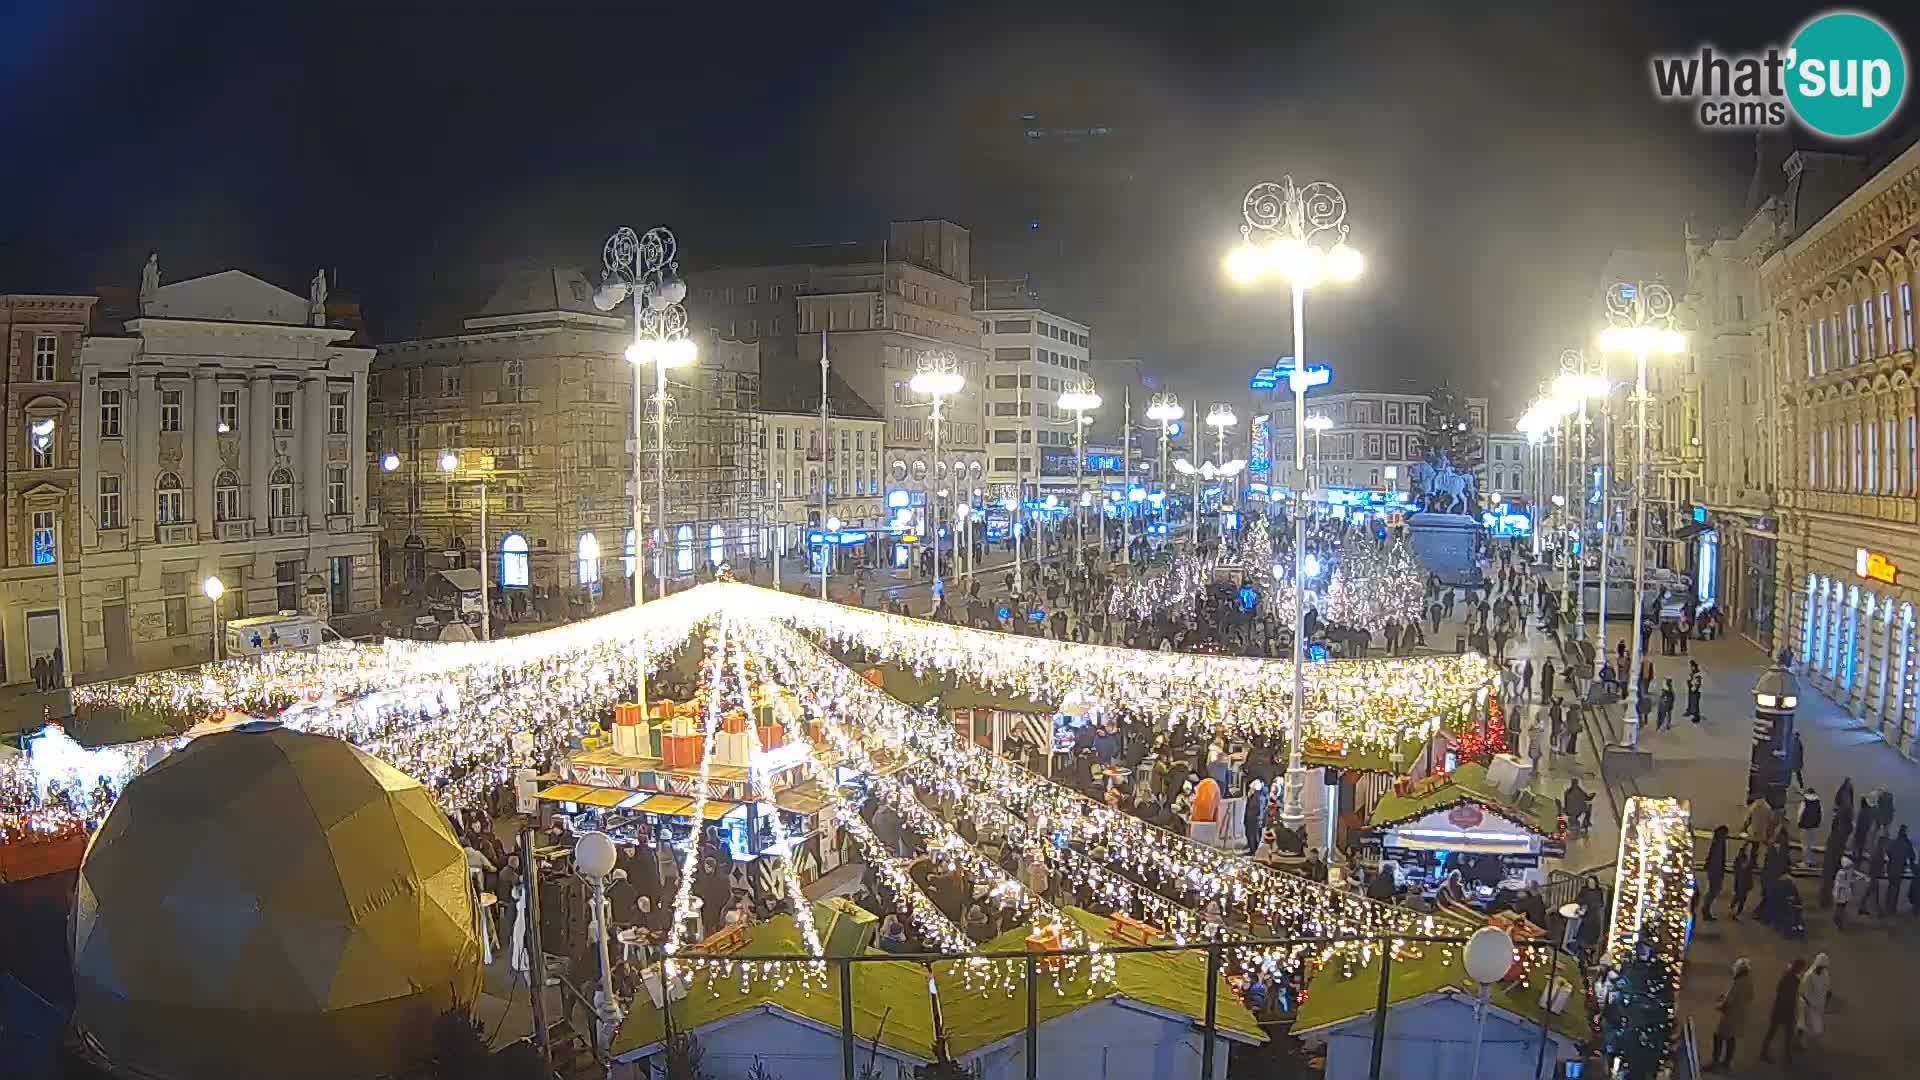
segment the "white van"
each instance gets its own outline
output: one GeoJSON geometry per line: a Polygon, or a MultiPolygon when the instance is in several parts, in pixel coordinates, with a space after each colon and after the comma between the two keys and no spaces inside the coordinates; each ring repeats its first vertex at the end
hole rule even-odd
{"type": "Polygon", "coordinates": [[[297,650],[313,649],[343,641],[340,635],[318,617],[290,611],[275,614],[236,619],[226,624],[224,641],[226,658],[244,657],[292,649],[297,650]]]}

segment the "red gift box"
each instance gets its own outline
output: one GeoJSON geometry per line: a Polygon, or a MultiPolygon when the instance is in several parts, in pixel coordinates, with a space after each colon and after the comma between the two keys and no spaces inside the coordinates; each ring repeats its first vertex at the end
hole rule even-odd
{"type": "Polygon", "coordinates": [[[642,722],[642,709],[638,703],[630,702],[622,702],[615,705],[615,724],[621,726],[635,726],[642,722]]]}
{"type": "Polygon", "coordinates": [[[730,734],[743,734],[747,732],[746,719],[742,714],[730,712],[723,717],[723,732],[730,734]]]}
{"type": "Polygon", "coordinates": [[[815,747],[823,747],[827,745],[824,721],[815,720],[808,723],[809,738],[815,747]]]}
{"type": "Polygon", "coordinates": [[[784,741],[784,727],[776,723],[757,727],[761,750],[768,751],[780,747],[784,741]]]}
{"type": "Polygon", "coordinates": [[[663,737],[663,754],[665,765],[669,768],[697,768],[702,755],[704,740],[700,735],[669,735],[663,737]]]}
{"type": "Polygon", "coordinates": [[[674,715],[675,703],[669,699],[656,699],[648,705],[648,714],[650,718],[660,721],[670,721],[674,715]]]}

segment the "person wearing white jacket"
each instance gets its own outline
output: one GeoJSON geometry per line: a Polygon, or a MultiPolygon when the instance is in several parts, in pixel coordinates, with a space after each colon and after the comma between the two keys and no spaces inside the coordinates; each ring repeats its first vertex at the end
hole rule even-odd
{"type": "Polygon", "coordinates": [[[1824,1038],[1826,1012],[1831,992],[1831,978],[1829,956],[1821,952],[1814,959],[1805,974],[1801,977],[1799,997],[1796,1008],[1796,1026],[1803,1046],[1818,1045],[1824,1038]]]}

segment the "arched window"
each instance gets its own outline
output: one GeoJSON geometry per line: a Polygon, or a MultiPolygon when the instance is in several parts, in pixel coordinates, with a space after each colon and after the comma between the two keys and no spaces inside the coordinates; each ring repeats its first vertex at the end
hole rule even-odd
{"type": "Polygon", "coordinates": [[[717,567],[725,561],[725,550],[726,544],[722,527],[718,525],[712,525],[709,531],[709,558],[710,564],[717,567]]]}
{"type": "Polygon", "coordinates": [[[599,579],[599,569],[600,549],[597,539],[592,532],[583,532],[580,536],[577,547],[578,581],[583,585],[597,583],[599,579]]]}
{"type": "Polygon", "coordinates": [[[269,488],[270,500],[270,517],[277,519],[294,517],[293,475],[289,469],[282,467],[274,470],[271,475],[269,488]]]}
{"type": "Polygon", "coordinates": [[[214,482],[214,511],[216,521],[228,521],[237,520],[241,517],[239,491],[236,474],[231,470],[222,469],[216,476],[214,482]]]}
{"type": "Polygon", "coordinates": [[[164,525],[177,523],[185,520],[184,507],[184,498],[179,479],[174,472],[161,472],[156,485],[156,502],[155,519],[158,524],[164,525]]]}
{"type": "Polygon", "coordinates": [[[529,586],[529,545],[525,536],[517,532],[510,532],[501,539],[500,554],[499,585],[504,588],[525,587],[529,586]]]}
{"type": "Polygon", "coordinates": [[[691,572],[693,564],[693,538],[691,526],[684,525],[679,528],[676,538],[677,556],[676,563],[677,571],[683,573],[691,572]]]}
{"type": "Polygon", "coordinates": [[[626,531],[625,542],[624,569],[627,577],[632,578],[635,572],[636,560],[636,553],[635,549],[636,537],[635,531],[630,528],[626,531]]]}

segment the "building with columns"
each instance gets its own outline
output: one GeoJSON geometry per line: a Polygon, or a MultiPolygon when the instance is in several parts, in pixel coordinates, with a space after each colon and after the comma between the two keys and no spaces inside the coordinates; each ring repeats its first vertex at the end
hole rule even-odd
{"type": "Polygon", "coordinates": [[[62,647],[61,614],[65,611],[69,639],[75,634],[72,617],[79,612],[79,466],[83,433],[79,420],[80,356],[96,298],[76,295],[0,295],[0,350],[4,350],[5,450],[0,455],[0,520],[6,523],[5,543],[0,549],[0,684],[28,683],[35,659],[50,659],[58,649],[64,666],[75,678],[86,673],[85,658],[70,640],[62,647]]]}
{"type": "MultiPolygon", "coordinates": [[[[1801,204],[1790,203],[1789,243],[1765,258],[1758,274],[1770,324],[1766,345],[1777,392],[1779,512],[1775,643],[1793,654],[1811,681],[1910,757],[1920,751],[1920,633],[1915,630],[1915,607],[1920,604],[1920,430],[1916,426],[1916,293],[1920,291],[1920,145],[1911,146],[1818,218],[1797,216],[1801,204]]],[[[1838,164],[1828,155],[1796,154],[1786,160],[1789,183],[1800,188],[1819,187],[1818,171],[1838,164]]]]}
{"type": "Polygon", "coordinates": [[[200,662],[209,654],[215,612],[201,590],[204,579],[217,575],[225,585],[221,619],[295,609],[327,616],[379,606],[375,551],[377,517],[368,511],[366,404],[372,350],[349,345],[353,329],[325,325],[325,285],[316,279],[313,296],[302,297],[236,269],[162,286],[151,262],[137,317],[125,321],[123,332],[88,336],[79,356],[79,523],[81,619],[73,646],[93,676],[200,662]]]}

